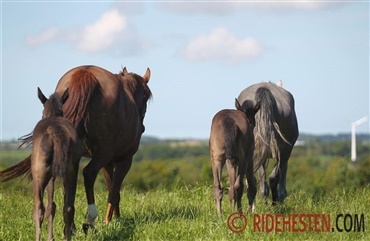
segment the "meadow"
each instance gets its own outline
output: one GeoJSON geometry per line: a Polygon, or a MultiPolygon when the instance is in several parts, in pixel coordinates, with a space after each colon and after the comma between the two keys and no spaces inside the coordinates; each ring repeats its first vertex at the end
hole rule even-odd
{"type": "MultiPolygon", "coordinates": [[[[370,174],[369,142],[359,147],[359,160],[354,164],[348,161],[348,146],[340,142],[323,143],[315,148],[318,142],[314,140],[313,144],[295,148],[289,166],[287,184],[289,195],[283,204],[272,206],[269,197],[267,205],[257,197],[257,208],[253,214],[245,214],[247,218],[247,226],[241,233],[234,233],[229,229],[228,216],[232,213],[227,196],[227,183],[225,174],[225,190],[223,202],[223,218],[217,218],[212,192],[209,157],[207,155],[207,145],[203,143],[188,145],[181,143],[147,143],[142,145],[122,188],[120,205],[121,217],[107,225],[102,222],[106,209],[107,192],[101,174],[96,183],[96,202],[99,212],[96,222],[96,230],[85,236],[82,230],[82,224],[85,220],[86,202],[82,178],[80,174],[75,206],[76,210],[75,221],[77,229],[73,240],[281,240],[370,240],[370,174]],[[271,216],[301,214],[325,215],[330,218],[329,232],[313,227],[302,229],[302,223],[298,232],[275,229],[269,232],[254,230],[254,215],[267,214],[271,216]]],[[[33,240],[35,235],[32,213],[33,206],[32,185],[25,180],[18,179],[1,184],[0,195],[1,225],[0,240],[33,240]]],[[[62,214],[63,196],[61,188],[57,188],[55,196],[57,208],[54,224],[55,240],[62,240],[63,225],[62,214]]],[[[21,160],[30,153],[26,150],[2,150],[1,156],[3,168],[21,160]]],[[[43,238],[47,235],[47,226],[44,221],[43,230],[43,238]]],[[[247,199],[243,195],[243,207],[246,207],[247,199]]],[[[236,225],[240,227],[244,223],[237,220],[236,225]]],[[[84,159],[81,163],[81,170],[86,163],[84,159]]],[[[61,187],[58,181],[56,186],[61,187]]]]}

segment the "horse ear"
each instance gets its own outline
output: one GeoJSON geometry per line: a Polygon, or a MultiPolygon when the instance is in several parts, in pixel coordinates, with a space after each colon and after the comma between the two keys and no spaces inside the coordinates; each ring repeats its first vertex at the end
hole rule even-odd
{"type": "Polygon", "coordinates": [[[260,107],[260,104],[262,103],[259,102],[255,104],[257,105],[254,106],[254,114],[255,114],[259,111],[260,107]]]}
{"type": "Polygon", "coordinates": [[[126,68],[127,67],[124,67],[122,72],[124,76],[125,75],[129,73],[128,72],[126,68]]]}
{"type": "Polygon", "coordinates": [[[242,107],[236,97],[235,100],[235,106],[237,110],[239,110],[243,111],[242,108],[242,107]]]}
{"type": "Polygon", "coordinates": [[[69,88],[67,88],[64,92],[62,98],[62,104],[64,104],[68,98],[69,96],[69,88]]]}
{"type": "Polygon", "coordinates": [[[48,100],[44,95],[39,87],[38,88],[38,97],[43,105],[44,104],[46,104],[44,103],[48,100]]]}
{"type": "Polygon", "coordinates": [[[151,73],[149,68],[147,68],[145,75],[143,77],[145,83],[147,84],[149,81],[151,73]]]}

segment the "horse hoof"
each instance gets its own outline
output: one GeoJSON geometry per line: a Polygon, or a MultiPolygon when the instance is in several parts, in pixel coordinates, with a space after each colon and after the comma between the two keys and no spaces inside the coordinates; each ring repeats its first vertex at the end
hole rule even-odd
{"type": "Polygon", "coordinates": [[[93,224],[88,223],[84,223],[82,228],[86,236],[88,233],[89,228],[93,230],[95,230],[95,228],[93,224]]]}

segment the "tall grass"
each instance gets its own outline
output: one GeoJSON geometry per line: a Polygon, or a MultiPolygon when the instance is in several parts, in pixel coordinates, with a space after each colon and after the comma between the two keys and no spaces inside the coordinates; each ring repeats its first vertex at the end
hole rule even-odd
{"type": "MultiPolygon", "coordinates": [[[[96,232],[90,232],[87,236],[81,231],[82,224],[85,220],[86,202],[83,186],[78,187],[75,205],[76,209],[75,222],[78,228],[73,240],[294,240],[370,240],[370,218],[369,214],[370,206],[370,191],[368,187],[357,189],[349,192],[343,191],[334,191],[329,194],[299,191],[291,193],[283,204],[275,206],[265,205],[258,198],[256,213],[287,214],[299,213],[329,214],[331,218],[331,226],[335,228],[335,219],[338,214],[364,214],[365,232],[318,232],[308,231],[301,233],[285,232],[273,233],[253,232],[252,214],[248,214],[248,226],[241,234],[235,234],[229,230],[226,222],[228,214],[232,213],[226,195],[224,195],[223,207],[224,215],[220,220],[217,216],[212,194],[212,190],[210,186],[199,185],[191,188],[184,187],[174,190],[156,189],[144,193],[136,191],[128,187],[123,188],[121,192],[121,218],[115,219],[108,225],[104,224],[102,220],[105,212],[107,195],[106,191],[97,191],[96,196],[96,202],[100,214],[96,221],[96,232]]],[[[34,240],[34,226],[32,218],[33,201],[32,194],[28,191],[2,189],[0,195],[1,225],[0,240],[34,240]]],[[[62,214],[63,196],[62,191],[59,187],[56,192],[57,211],[54,224],[54,232],[56,240],[63,240],[63,227],[62,214]]],[[[43,238],[47,235],[47,222],[43,224],[43,238]]],[[[243,195],[243,205],[246,206],[247,199],[243,195]]]]}

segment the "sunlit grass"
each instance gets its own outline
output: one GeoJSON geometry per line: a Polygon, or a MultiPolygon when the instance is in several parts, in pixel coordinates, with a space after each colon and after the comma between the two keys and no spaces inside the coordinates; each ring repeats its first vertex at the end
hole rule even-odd
{"type": "MultiPolygon", "coordinates": [[[[328,194],[324,193],[314,193],[301,191],[290,194],[283,205],[271,206],[270,204],[264,205],[260,199],[257,203],[256,214],[267,213],[275,214],[310,213],[330,214],[332,226],[335,226],[335,219],[338,214],[365,214],[365,232],[338,232],[318,233],[310,231],[299,233],[288,232],[276,233],[253,232],[253,214],[248,214],[248,226],[241,234],[232,233],[228,228],[226,222],[228,216],[231,212],[228,201],[227,195],[224,195],[223,205],[224,215],[220,220],[217,216],[212,196],[212,188],[208,186],[201,186],[190,188],[183,187],[172,191],[162,189],[154,190],[143,193],[125,187],[121,192],[121,217],[112,221],[108,226],[102,222],[106,207],[107,192],[103,191],[96,192],[96,199],[99,215],[96,221],[96,230],[85,236],[81,228],[85,220],[86,204],[85,196],[83,187],[79,185],[75,204],[76,210],[75,222],[78,229],[73,240],[291,240],[295,239],[304,240],[370,240],[370,234],[368,230],[370,223],[370,192],[369,188],[362,188],[351,192],[341,191],[334,191],[328,194]]],[[[14,191],[2,190],[0,194],[1,225],[0,240],[34,240],[34,231],[32,216],[33,202],[32,193],[20,190],[14,191]]],[[[57,212],[54,224],[54,233],[56,240],[63,240],[62,204],[63,197],[61,189],[56,189],[57,212]]],[[[43,238],[47,235],[47,225],[44,221],[43,230],[43,238]]],[[[247,200],[244,195],[243,204],[245,208],[247,200]]]]}

